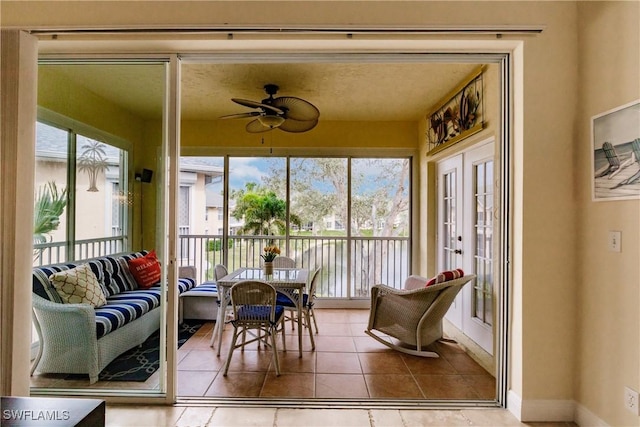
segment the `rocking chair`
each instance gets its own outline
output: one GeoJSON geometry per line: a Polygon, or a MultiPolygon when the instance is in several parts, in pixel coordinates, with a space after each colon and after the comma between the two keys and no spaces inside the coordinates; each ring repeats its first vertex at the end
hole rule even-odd
{"type": "Polygon", "coordinates": [[[405,290],[400,290],[383,285],[374,285],[371,290],[371,307],[368,327],[364,332],[381,343],[395,350],[417,356],[438,358],[438,354],[432,351],[426,351],[425,347],[438,340],[443,339],[442,320],[461,288],[477,276],[469,275],[424,287],[428,279],[415,275],[409,277],[405,283],[405,290]],[[398,340],[393,342],[380,336],[376,332],[398,340]]]}

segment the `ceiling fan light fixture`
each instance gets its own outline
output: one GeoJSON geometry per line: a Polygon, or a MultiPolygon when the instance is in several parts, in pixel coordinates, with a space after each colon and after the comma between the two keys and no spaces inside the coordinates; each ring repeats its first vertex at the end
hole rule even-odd
{"type": "Polygon", "coordinates": [[[266,115],[262,116],[259,116],[258,119],[262,125],[271,128],[275,128],[280,126],[285,120],[284,118],[276,115],[266,115]]]}

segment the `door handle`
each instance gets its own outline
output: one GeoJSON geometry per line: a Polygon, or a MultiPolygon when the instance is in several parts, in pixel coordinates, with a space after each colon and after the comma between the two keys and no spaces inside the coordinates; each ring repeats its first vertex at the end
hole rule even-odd
{"type": "Polygon", "coordinates": [[[458,249],[457,249],[453,251],[455,252],[453,253],[458,254],[462,254],[462,250],[458,249]]]}

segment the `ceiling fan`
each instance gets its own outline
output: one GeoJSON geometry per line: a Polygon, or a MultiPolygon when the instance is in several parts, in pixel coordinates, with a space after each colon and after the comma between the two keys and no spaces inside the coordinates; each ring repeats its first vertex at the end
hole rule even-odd
{"type": "Polygon", "coordinates": [[[220,119],[256,117],[256,119],[249,122],[246,126],[246,130],[251,133],[257,133],[269,131],[276,128],[288,132],[299,133],[308,131],[312,129],[317,125],[320,112],[314,105],[303,99],[291,96],[273,97],[280,88],[274,84],[265,84],[264,89],[269,97],[264,99],[260,102],[232,97],[232,101],[243,106],[255,109],[254,111],[223,116],[220,119]]]}

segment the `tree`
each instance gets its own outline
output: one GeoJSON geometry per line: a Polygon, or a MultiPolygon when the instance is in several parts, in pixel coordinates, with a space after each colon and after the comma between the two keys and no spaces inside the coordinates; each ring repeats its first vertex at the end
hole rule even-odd
{"type": "Polygon", "coordinates": [[[104,149],[104,144],[98,141],[89,140],[91,141],[81,147],[83,151],[78,160],[78,169],[81,171],[86,171],[89,177],[89,187],[86,191],[93,192],[98,192],[97,183],[97,178],[100,173],[104,172],[109,168],[106,159],[106,153],[104,149]]]}
{"type": "MultiPolygon", "coordinates": [[[[232,212],[232,216],[238,220],[244,220],[244,223],[239,232],[243,234],[260,235],[282,235],[286,234],[287,221],[286,214],[286,202],[277,197],[276,193],[255,183],[245,183],[245,189],[232,191],[231,196],[236,202],[236,206],[232,212]]],[[[300,219],[295,215],[290,215],[290,223],[300,226],[300,219]]]]}
{"type": "MultiPolygon", "coordinates": [[[[54,181],[51,181],[40,187],[35,198],[33,234],[33,240],[34,244],[41,244],[47,242],[47,238],[53,231],[57,230],[60,224],[60,219],[67,204],[67,188],[59,192],[57,187],[54,181]]],[[[34,255],[35,260],[42,254],[42,249],[36,249],[34,255]]]]}

